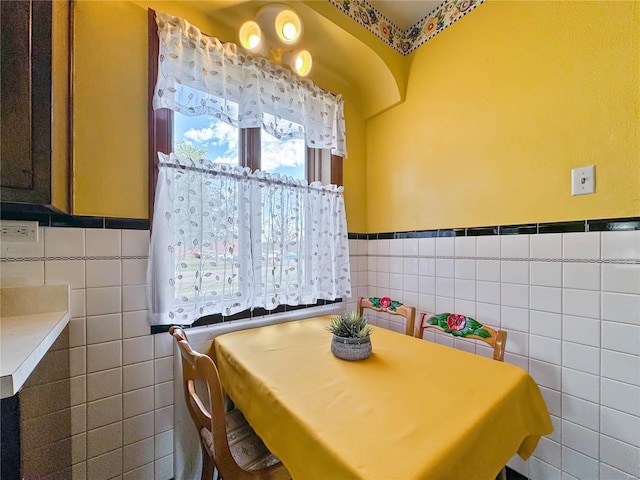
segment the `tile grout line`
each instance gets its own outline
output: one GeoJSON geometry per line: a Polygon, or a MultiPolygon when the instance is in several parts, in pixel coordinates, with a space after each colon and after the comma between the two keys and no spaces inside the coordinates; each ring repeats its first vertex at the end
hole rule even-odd
{"type": "Polygon", "coordinates": [[[150,259],[148,255],[128,256],[111,255],[112,256],[57,256],[49,257],[45,256],[41,257],[0,257],[0,262],[23,262],[46,261],[74,261],[81,260],[85,261],[90,260],[146,260],[150,259]]]}
{"type": "Polygon", "coordinates": [[[381,255],[355,254],[349,256],[355,258],[369,257],[402,258],[446,260],[467,260],[498,261],[529,262],[552,263],[575,263],[612,264],[635,265],[640,263],[640,259],[624,258],[611,259],[567,258],[563,259],[559,258],[512,257],[500,257],[494,256],[490,257],[474,256],[461,256],[413,255],[409,256],[399,255],[381,255]]]}

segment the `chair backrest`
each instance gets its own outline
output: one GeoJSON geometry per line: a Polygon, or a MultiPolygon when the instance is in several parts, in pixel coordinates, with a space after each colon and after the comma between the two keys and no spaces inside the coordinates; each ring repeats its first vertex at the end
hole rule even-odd
{"type": "Polygon", "coordinates": [[[406,321],[405,335],[414,336],[415,321],[416,311],[415,307],[407,306],[398,301],[392,300],[388,297],[369,297],[371,298],[358,297],[358,312],[361,317],[364,313],[364,309],[370,309],[381,312],[385,312],[390,314],[404,317],[406,321]]]}
{"type": "Polygon", "coordinates": [[[423,338],[424,330],[428,328],[434,328],[457,337],[479,340],[484,342],[493,347],[493,360],[504,361],[504,356],[507,332],[502,330],[495,330],[487,326],[481,324],[473,318],[463,315],[447,313],[435,314],[421,312],[419,316],[418,326],[415,333],[415,337],[423,338]]]}
{"type": "Polygon", "coordinates": [[[191,346],[184,330],[174,325],[170,330],[178,345],[182,360],[183,388],[188,411],[199,433],[204,427],[211,432],[213,440],[214,463],[224,478],[241,478],[245,473],[235,461],[232,456],[227,438],[226,417],[223,395],[217,368],[211,358],[194,350],[191,346]],[[196,383],[199,379],[206,383],[209,400],[201,398],[196,391],[196,383]],[[210,411],[207,406],[210,402],[210,411]]]}

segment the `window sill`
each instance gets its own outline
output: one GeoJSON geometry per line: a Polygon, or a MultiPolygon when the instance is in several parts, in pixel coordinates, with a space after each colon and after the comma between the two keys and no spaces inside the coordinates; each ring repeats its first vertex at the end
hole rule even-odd
{"type": "MultiPolygon", "coordinates": [[[[317,306],[305,308],[297,308],[287,311],[259,316],[252,316],[249,318],[227,319],[202,325],[197,325],[198,321],[191,325],[182,325],[183,328],[200,332],[207,330],[217,335],[234,331],[281,323],[298,320],[315,316],[322,315],[338,314],[345,304],[343,299],[343,301],[317,306]]],[[[171,326],[176,324],[151,325],[151,333],[154,334],[168,332],[171,326]]]]}

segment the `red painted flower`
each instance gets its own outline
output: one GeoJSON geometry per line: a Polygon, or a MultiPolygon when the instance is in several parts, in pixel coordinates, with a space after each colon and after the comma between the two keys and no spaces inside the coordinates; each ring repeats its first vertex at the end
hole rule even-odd
{"type": "Polygon", "coordinates": [[[382,308],[388,308],[391,304],[391,299],[388,297],[382,297],[380,300],[380,304],[382,308]]]}
{"type": "Polygon", "coordinates": [[[458,331],[464,329],[466,325],[466,318],[464,315],[456,314],[451,314],[447,319],[447,324],[450,329],[454,331],[458,331]]]}

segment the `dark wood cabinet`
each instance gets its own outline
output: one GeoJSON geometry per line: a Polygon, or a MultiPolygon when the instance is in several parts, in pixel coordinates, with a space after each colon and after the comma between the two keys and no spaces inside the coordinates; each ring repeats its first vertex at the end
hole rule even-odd
{"type": "MultiPolygon", "coordinates": [[[[14,1],[0,1],[0,54],[1,58],[0,87],[1,116],[0,121],[0,181],[2,201],[51,206],[55,204],[52,169],[55,159],[54,134],[60,134],[67,138],[68,118],[54,118],[54,111],[68,112],[68,105],[54,105],[54,102],[68,102],[68,46],[69,6],[67,2],[53,2],[49,0],[18,0],[14,1]],[[66,28],[67,38],[62,38],[61,44],[67,51],[58,51],[54,62],[54,37],[64,37],[66,28]],[[54,22],[61,8],[67,9],[62,11],[63,25],[55,26],[54,22]],[[60,75],[55,81],[63,83],[63,88],[54,89],[54,73],[60,75]]],[[[67,209],[67,196],[66,191],[58,208],[67,209]]],[[[65,145],[62,161],[68,164],[68,149],[65,145]]]]}

